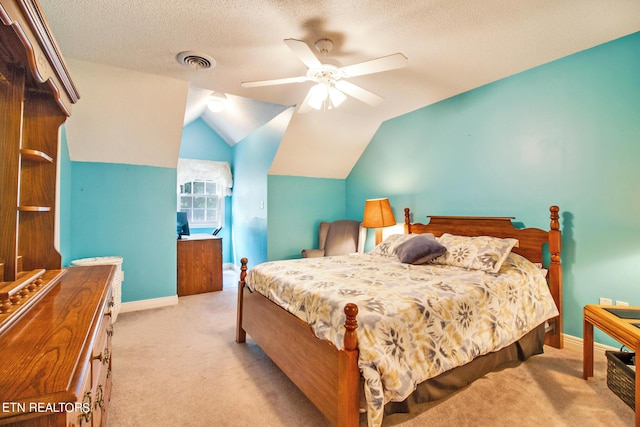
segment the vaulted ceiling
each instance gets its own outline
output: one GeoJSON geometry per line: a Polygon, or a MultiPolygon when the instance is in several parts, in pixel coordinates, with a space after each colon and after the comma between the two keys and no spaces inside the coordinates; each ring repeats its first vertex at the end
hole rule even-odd
{"type": "Polygon", "coordinates": [[[640,30],[640,0],[407,0],[390,2],[386,0],[241,0],[227,1],[193,0],[135,1],[112,0],[40,0],[45,14],[64,55],[69,58],[189,81],[191,88],[184,117],[187,122],[200,116],[229,143],[235,142],[282,111],[303,101],[311,82],[245,89],[240,82],[305,75],[306,67],[282,41],[287,38],[303,39],[312,49],[317,39],[328,38],[335,42],[330,57],[344,66],[399,52],[408,57],[408,66],[402,69],[352,78],[352,82],[385,98],[381,105],[372,107],[350,97],[336,110],[292,115],[271,170],[275,174],[336,178],[346,177],[381,123],[386,120],[511,75],[640,30]],[[234,116],[206,113],[203,98],[211,91],[226,93],[242,112],[234,116]],[[216,66],[206,70],[198,70],[178,64],[175,57],[181,51],[194,51],[213,57],[216,66]]]}

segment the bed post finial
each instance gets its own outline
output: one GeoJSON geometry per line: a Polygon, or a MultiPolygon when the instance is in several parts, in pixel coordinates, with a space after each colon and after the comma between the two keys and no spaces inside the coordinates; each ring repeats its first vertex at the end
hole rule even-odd
{"type": "Polygon", "coordinates": [[[405,234],[410,234],[411,232],[410,210],[409,208],[404,208],[405,223],[404,228],[405,234]]]}
{"type": "Polygon", "coordinates": [[[554,205],[550,207],[550,217],[551,221],[550,228],[553,230],[559,230],[559,207],[554,205]]]}
{"type": "Polygon", "coordinates": [[[549,241],[549,250],[551,257],[551,264],[560,264],[561,260],[560,256],[561,250],[561,234],[559,222],[559,207],[554,205],[550,207],[550,218],[551,220],[550,224],[549,241]]]}
{"type": "Polygon", "coordinates": [[[548,339],[546,343],[557,348],[563,348],[563,320],[562,309],[563,305],[562,294],[562,270],[561,261],[562,239],[559,221],[559,207],[554,205],[550,207],[550,219],[549,244],[548,248],[550,255],[549,276],[549,282],[551,293],[560,313],[560,315],[554,319],[554,332],[548,339]]]}
{"type": "Polygon", "coordinates": [[[241,261],[241,264],[240,281],[243,285],[244,284],[247,270],[247,266],[248,260],[246,257],[242,257],[240,261],[241,261]]]}
{"type": "Polygon", "coordinates": [[[242,343],[246,342],[246,331],[242,328],[243,312],[243,293],[245,285],[245,280],[247,268],[248,259],[244,256],[241,260],[241,268],[240,279],[238,282],[237,307],[236,337],[236,343],[242,343]]]}
{"type": "Polygon", "coordinates": [[[561,234],[559,222],[559,207],[554,205],[550,207],[550,218],[551,220],[550,225],[549,250],[551,257],[551,262],[560,264],[561,242],[561,234]]]}
{"type": "Polygon", "coordinates": [[[347,303],[344,310],[346,316],[345,325],[345,333],[343,341],[344,348],[338,352],[338,373],[337,408],[332,424],[339,426],[337,427],[359,426],[360,390],[360,371],[358,367],[358,341],[356,332],[358,308],[356,304],[352,303],[347,303]]]}
{"type": "Polygon", "coordinates": [[[358,313],[358,308],[356,304],[351,303],[347,303],[344,309],[344,312],[346,316],[345,325],[344,348],[348,351],[352,351],[356,349],[358,345],[357,335],[356,332],[357,326],[357,322],[356,317],[358,313]]]}

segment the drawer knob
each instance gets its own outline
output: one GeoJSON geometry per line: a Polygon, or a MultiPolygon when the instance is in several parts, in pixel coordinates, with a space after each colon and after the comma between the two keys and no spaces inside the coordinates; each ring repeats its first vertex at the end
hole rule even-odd
{"type": "Polygon", "coordinates": [[[110,354],[109,349],[105,347],[104,352],[94,357],[94,360],[98,360],[102,362],[102,364],[106,364],[105,365],[109,364],[110,358],[110,354]]]}

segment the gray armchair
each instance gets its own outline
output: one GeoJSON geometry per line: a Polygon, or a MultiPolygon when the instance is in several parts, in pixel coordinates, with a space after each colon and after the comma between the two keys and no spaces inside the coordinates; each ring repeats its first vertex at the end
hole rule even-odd
{"type": "Polygon", "coordinates": [[[306,258],[348,254],[351,253],[363,253],[366,236],[366,229],[362,227],[362,222],[355,220],[339,220],[332,222],[321,222],[318,230],[319,236],[319,249],[302,249],[302,256],[306,258]]]}

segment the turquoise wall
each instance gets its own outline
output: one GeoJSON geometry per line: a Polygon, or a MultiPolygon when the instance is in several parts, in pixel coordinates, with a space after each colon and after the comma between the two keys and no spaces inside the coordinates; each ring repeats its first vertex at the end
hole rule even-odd
{"type": "MultiPolygon", "coordinates": [[[[481,215],[514,216],[526,226],[549,228],[548,207],[554,203],[560,206],[563,243],[565,334],[582,337],[582,307],[604,297],[640,305],[637,281],[640,276],[640,201],[637,188],[640,178],[640,139],[640,32],[630,36],[564,58],[388,121],[381,126],[347,179],[347,213],[353,216],[361,214],[363,201],[375,194],[389,196],[397,221],[402,221],[404,206],[412,209],[414,221],[425,221],[426,214],[481,215]]],[[[597,331],[599,342],[613,343],[597,331]]]]}
{"type": "Polygon", "coordinates": [[[123,256],[123,270],[125,275],[122,287],[122,302],[176,296],[176,243],[175,238],[176,170],[170,168],[104,163],[71,162],[70,208],[70,253],[64,257],[71,260],[82,258],[102,256],[123,256]]]}
{"type": "Polygon", "coordinates": [[[285,176],[268,176],[268,204],[269,208],[268,223],[268,260],[301,258],[301,249],[318,247],[318,226],[321,221],[332,221],[340,219],[346,219],[345,204],[345,180],[334,179],[305,178],[285,176]]]}
{"type": "Polygon", "coordinates": [[[200,118],[198,118],[183,128],[179,156],[183,158],[197,159],[206,160],[232,162],[233,155],[231,146],[228,144],[200,118]]]}
{"type": "MultiPolygon", "coordinates": [[[[179,155],[182,158],[228,162],[233,169],[233,155],[231,147],[214,131],[200,118],[186,125],[183,129],[179,155]]],[[[225,198],[225,217],[224,226],[217,236],[223,238],[223,263],[233,263],[232,228],[233,224],[232,209],[232,195],[225,198]]],[[[190,232],[210,234],[213,232],[213,228],[199,228],[191,227],[190,232]]]]}
{"type": "MultiPolygon", "coordinates": [[[[172,168],[102,163],[70,162],[66,145],[66,135],[62,132],[61,181],[61,249],[65,265],[78,258],[106,256],[122,256],[125,275],[122,290],[122,301],[128,302],[176,295],[176,246],[175,242],[176,170],[172,168]]],[[[284,129],[272,124],[267,124],[231,148],[198,119],[183,130],[183,145],[180,153],[187,157],[231,162],[234,176],[234,195],[226,207],[226,224],[232,224],[231,213],[235,207],[237,214],[233,215],[233,234],[230,226],[224,226],[231,237],[225,238],[224,259],[239,265],[239,256],[247,256],[253,264],[267,260],[267,226],[266,215],[267,174],[281,140],[284,129]],[[231,240],[238,240],[240,250],[233,250],[231,240]]]]}
{"type": "Polygon", "coordinates": [[[234,259],[236,265],[240,265],[240,259],[246,256],[251,266],[267,261],[267,201],[267,175],[281,141],[284,130],[279,124],[279,120],[274,119],[233,146],[233,173],[234,179],[233,204],[233,225],[234,259]]]}

